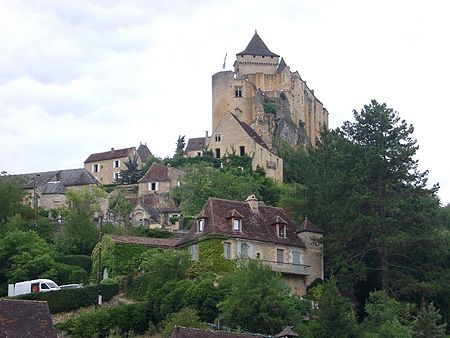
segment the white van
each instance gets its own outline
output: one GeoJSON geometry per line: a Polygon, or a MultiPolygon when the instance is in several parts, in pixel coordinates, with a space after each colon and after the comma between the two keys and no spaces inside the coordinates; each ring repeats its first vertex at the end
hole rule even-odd
{"type": "Polygon", "coordinates": [[[56,283],[49,279],[37,279],[35,280],[20,282],[14,284],[10,284],[8,288],[8,296],[16,296],[24,294],[32,293],[45,292],[51,291],[60,290],[60,288],[56,283]]]}

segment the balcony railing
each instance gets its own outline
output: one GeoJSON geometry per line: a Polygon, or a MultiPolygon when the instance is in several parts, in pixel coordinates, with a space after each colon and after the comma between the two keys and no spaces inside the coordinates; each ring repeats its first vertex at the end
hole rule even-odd
{"type": "Polygon", "coordinates": [[[290,263],[282,262],[271,261],[265,260],[261,260],[263,263],[271,267],[272,270],[283,273],[287,274],[306,275],[310,275],[309,270],[310,266],[301,264],[290,263]]]}

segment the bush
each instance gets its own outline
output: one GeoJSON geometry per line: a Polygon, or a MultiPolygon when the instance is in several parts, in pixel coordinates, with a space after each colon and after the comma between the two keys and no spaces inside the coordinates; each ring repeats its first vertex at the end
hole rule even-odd
{"type": "Polygon", "coordinates": [[[82,268],[78,266],[64,264],[62,263],[56,263],[55,266],[57,273],[56,282],[61,285],[61,284],[82,283],[86,283],[88,278],[87,272],[82,268]]]}
{"type": "Polygon", "coordinates": [[[122,336],[126,336],[130,332],[141,334],[145,332],[149,326],[147,315],[145,311],[145,306],[140,303],[135,304],[124,305],[109,309],[102,309],[90,312],[83,313],[77,317],[68,320],[62,323],[57,324],[56,328],[61,331],[65,331],[69,335],[76,337],[107,337],[111,330],[118,331],[122,336]]]}
{"type": "MultiPolygon", "coordinates": [[[[78,289],[68,289],[56,291],[22,295],[17,297],[13,297],[13,299],[35,300],[40,301],[47,301],[49,308],[51,314],[55,313],[71,311],[83,307],[94,305],[97,303],[97,286],[93,285],[78,289]]],[[[100,284],[100,291],[103,301],[108,301],[119,292],[119,286],[117,282],[113,284],[100,284]]]]}
{"type": "Polygon", "coordinates": [[[92,260],[90,256],[82,255],[66,255],[64,256],[60,256],[55,258],[56,263],[57,262],[62,263],[69,265],[78,266],[82,268],[86,271],[88,275],[91,273],[92,260]]]}

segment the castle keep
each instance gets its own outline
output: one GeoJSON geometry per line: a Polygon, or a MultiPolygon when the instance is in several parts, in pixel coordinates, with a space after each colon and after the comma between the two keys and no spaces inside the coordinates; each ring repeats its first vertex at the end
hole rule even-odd
{"type": "Polygon", "coordinates": [[[297,71],[293,72],[280,56],[270,51],[256,31],[245,50],[237,54],[234,66],[234,71],[221,71],[212,76],[212,131],[216,129],[226,113],[230,112],[243,122],[253,128],[262,138],[271,150],[275,140],[280,137],[294,147],[302,147],[306,149],[310,146],[314,146],[322,125],[328,126],[328,112],[323,105],[315,96],[313,90],[309,89],[297,71]]]}

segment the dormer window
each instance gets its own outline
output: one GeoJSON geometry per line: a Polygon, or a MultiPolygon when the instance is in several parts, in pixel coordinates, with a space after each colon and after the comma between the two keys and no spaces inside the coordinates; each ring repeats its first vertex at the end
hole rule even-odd
{"type": "Polygon", "coordinates": [[[199,233],[204,231],[205,223],[205,219],[203,218],[198,220],[197,221],[197,232],[199,233]]]}
{"type": "Polygon", "coordinates": [[[237,218],[233,218],[232,221],[233,230],[236,231],[241,231],[241,219],[237,218]]]}
{"type": "Polygon", "coordinates": [[[282,224],[278,224],[278,237],[282,238],[286,238],[286,225],[282,224]]]}

